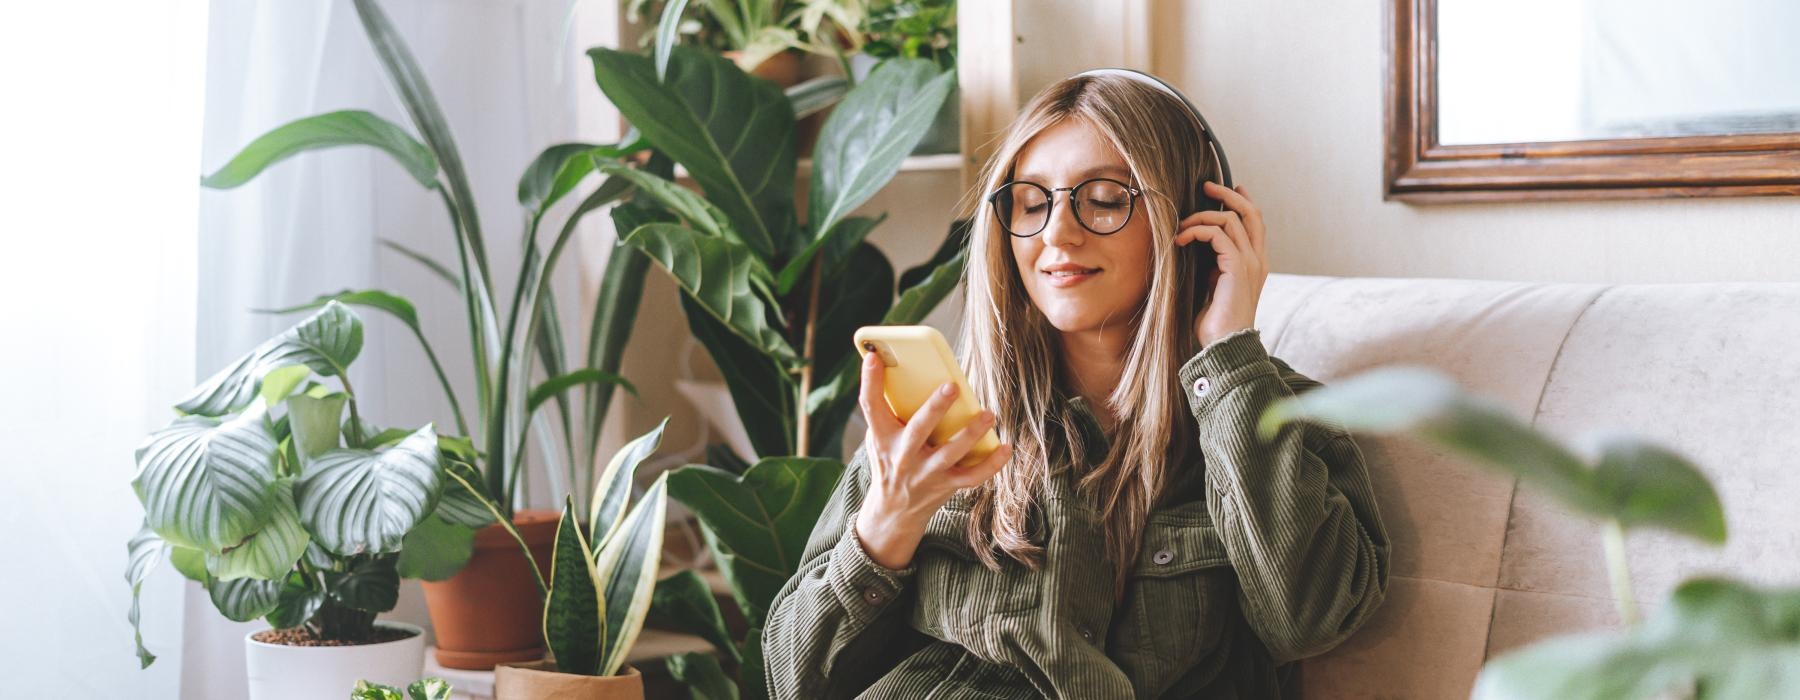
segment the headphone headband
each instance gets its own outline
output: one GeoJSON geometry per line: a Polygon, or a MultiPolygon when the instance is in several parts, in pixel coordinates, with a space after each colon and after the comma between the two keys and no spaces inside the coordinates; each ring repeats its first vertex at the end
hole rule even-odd
{"type": "MultiPolygon", "coordinates": [[[[1221,184],[1228,188],[1233,186],[1229,164],[1218,138],[1198,108],[1181,92],[1160,78],[1138,70],[1125,68],[1097,68],[1078,73],[1075,77],[1100,76],[1113,76],[1126,78],[1150,85],[1174,97],[1184,105],[1200,124],[1203,142],[1207,143],[1219,165],[1221,184]]],[[[1204,194],[1203,185],[1197,185],[1194,193],[1196,202],[1204,209],[1224,209],[1223,202],[1204,194]]]]}

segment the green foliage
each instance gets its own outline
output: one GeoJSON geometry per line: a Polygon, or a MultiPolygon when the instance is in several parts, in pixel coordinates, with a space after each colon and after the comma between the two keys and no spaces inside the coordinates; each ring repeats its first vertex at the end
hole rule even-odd
{"type": "Polygon", "coordinates": [[[1512,415],[1492,399],[1467,393],[1439,371],[1420,367],[1382,367],[1275,402],[1259,417],[1258,437],[1267,441],[1295,419],[1313,422],[1338,431],[1407,432],[1519,479],[1519,483],[1546,493],[1571,510],[1601,522],[1610,575],[1625,629],[1554,637],[1492,659],[1479,674],[1474,696],[1482,700],[1567,699],[1639,699],[1685,697],[1745,699],[1800,696],[1800,589],[1762,588],[1725,579],[1704,577],[1685,581],[1651,619],[1637,621],[1624,547],[1625,532],[1641,528],[1661,529],[1714,545],[1724,544],[1727,534],[1722,504],[1704,473],[1678,453],[1628,435],[1606,432],[1586,436],[1593,459],[1584,459],[1512,415]]]}
{"type": "Polygon", "coordinates": [[[938,66],[948,69],[955,67],[956,41],[956,0],[874,0],[868,10],[867,27],[870,37],[862,48],[863,52],[878,58],[902,57],[931,59],[938,66]]]}
{"type": "Polygon", "coordinates": [[[449,700],[453,690],[452,685],[443,679],[435,677],[426,677],[414,682],[408,686],[403,696],[401,689],[360,679],[351,694],[351,700],[449,700]]]}

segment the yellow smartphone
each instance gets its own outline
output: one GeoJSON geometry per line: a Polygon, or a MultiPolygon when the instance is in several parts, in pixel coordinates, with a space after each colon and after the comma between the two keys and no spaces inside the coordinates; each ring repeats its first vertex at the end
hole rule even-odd
{"type": "MultiPolygon", "coordinates": [[[[876,325],[860,327],[852,337],[860,353],[874,352],[879,354],[885,367],[884,395],[889,406],[903,423],[909,421],[939,387],[947,382],[954,382],[960,390],[943,418],[930,434],[927,442],[935,447],[946,443],[981,412],[966,377],[943,335],[931,326],[876,325]]],[[[956,466],[965,467],[979,463],[999,447],[997,432],[991,427],[956,466]]]]}

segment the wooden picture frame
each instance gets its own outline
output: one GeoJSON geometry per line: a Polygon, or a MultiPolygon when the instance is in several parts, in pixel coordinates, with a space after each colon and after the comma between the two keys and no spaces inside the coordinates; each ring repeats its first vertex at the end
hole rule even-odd
{"type": "Polygon", "coordinates": [[[1387,0],[1386,42],[1384,199],[1415,203],[1791,195],[1800,195],[1800,133],[1699,136],[1466,145],[1438,144],[1436,65],[1436,0],[1387,0]]]}

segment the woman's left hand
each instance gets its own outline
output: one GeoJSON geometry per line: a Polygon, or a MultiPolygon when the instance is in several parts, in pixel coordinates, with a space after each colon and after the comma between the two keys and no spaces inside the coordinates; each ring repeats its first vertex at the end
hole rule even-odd
{"type": "Polygon", "coordinates": [[[1222,201],[1228,209],[1197,212],[1183,219],[1175,241],[1178,246],[1198,242],[1209,243],[1217,254],[1217,266],[1205,283],[1211,292],[1205,305],[1196,316],[1194,330],[1202,348],[1235,331],[1253,327],[1257,305],[1268,273],[1264,222],[1260,211],[1247,195],[1247,190],[1241,185],[1233,189],[1208,181],[1204,186],[1208,195],[1222,201]]]}

